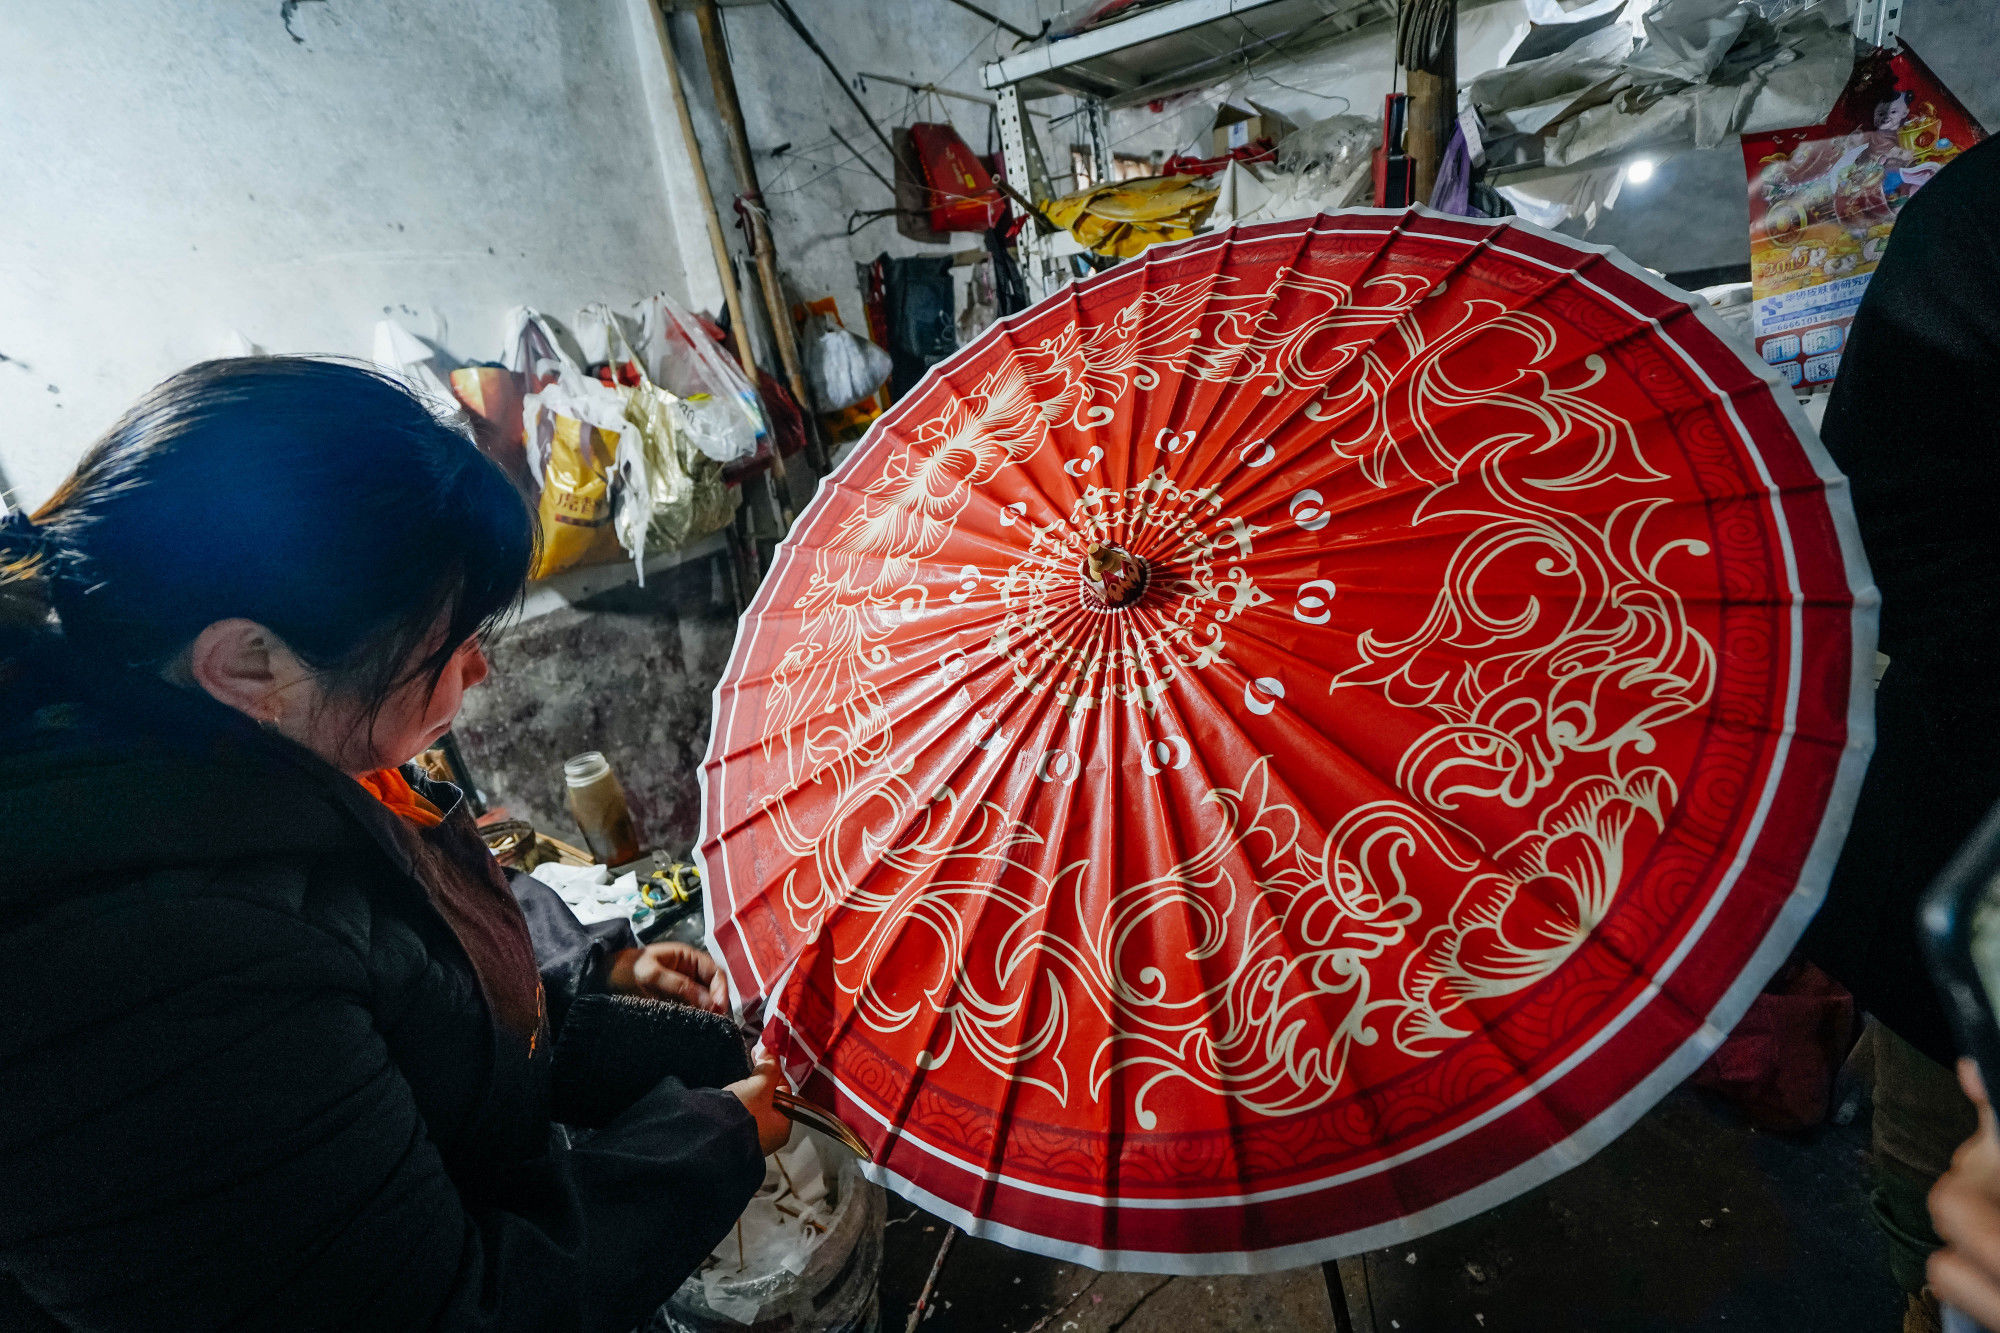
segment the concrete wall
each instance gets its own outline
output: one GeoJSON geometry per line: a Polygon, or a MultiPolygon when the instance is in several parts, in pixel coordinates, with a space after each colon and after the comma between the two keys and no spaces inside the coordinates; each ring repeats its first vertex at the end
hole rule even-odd
{"type": "Polygon", "coordinates": [[[45,497],[81,451],[136,395],[174,369],[216,353],[233,330],[268,350],[367,354],[374,320],[391,314],[464,359],[498,355],[503,310],[523,301],[565,318],[586,300],[630,301],[660,289],[691,295],[682,236],[692,235],[697,302],[715,288],[705,235],[688,229],[687,189],[666,190],[668,172],[684,172],[677,131],[655,137],[663,69],[642,0],[301,0],[219,0],[200,4],[133,0],[0,1],[0,197],[0,463],[8,482],[29,505],[45,497]]]}
{"type": "MultiPolygon", "coordinates": [[[[272,0],[165,6],[145,0],[77,0],[61,6],[1,3],[0,141],[6,142],[0,273],[0,475],[30,504],[48,492],[80,450],[144,387],[240,333],[268,349],[365,354],[373,321],[388,313],[462,358],[497,355],[501,311],[521,300],[565,317],[587,299],[628,300],[660,287],[705,310],[720,308],[718,287],[645,0],[434,0],[423,5],[300,0],[287,17],[272,0]]],[[[769,5],[728,9],[725,18],[758,168],[795,295],[836,295],[851,326],[862,321],[853,265],[880,252],[923,253],[882,220],[847,236],[850,214],[887,205],[887,192],[832,134],[835,130],[886,175],[888,158],[827,74],[769,5]]],[[[945,0],[796,0],[797,11],[844,70],[892,74],[980,93],[979,65],[1012,49],[1013,39],[945,0]]],[[[1591,235],[1667,272],[1743,261],[1748,243],[1739,156],[1733,146],[1668,159],[1648,186],[1631,188],[1591,235]]],[[[1387,40],[1378,32],[1289,65],[1260,69],[1231,88],[1301,120],[1377,106],[1388,77],[1387,40]]],[[[2000,32],[1989,0],[1910,0],[1904,34],[1984,121],[2000,126],[2000,32]]],[[[1115,114],[1110,136],[1122,151],[1197,147],[1210,110],[1205,101],[1115,114]]],[[[737,192],[691,16],[671,20],[717,195],[737,192]]],[[[943,116],[983,150],[987,111],[863,80],[863,97],[885,127],[943,116]]],[[[1472,67],[1497,55],[1521,24],[1519,0],[1468,10],[1462,57],[1472,67]]],[[[1060,0],[992,0],[991,7],[1030,30],[1061,7],[1060,0]]],[[[1037,120],[1052,168],[1059,170],[1081,126],[1037,120]]],[[[1055,98],[1036,107],[1059,119],[1075,105],[1055,98]]]]}
{"type": "Polygon", "coordinates": [[[491,801],[559,837],[577,839],[560,767],[566,757],[592,748],[604,752],[618,774],[646,846],[684,857],[694,839],[698,810],[697,771],[708,741],[711,695],[733,645],[736,619],[722,568],[705,561],[658,572],[643,589],[631,586],[599,596],[582,609],[565,609],[527,621],[501,636],[490,648],[494,674],[485,685],[467,695],[455,731],[468,764],[491,801]]]}
{"type": "MultiPolygon", "coordinates": [[[[893,179],[891,158],[821,63],[771,6],[751,5],[723,11],[748,136],[785,271],[795,298],[835,297],[848,328],[866,328],[854,266],[880,255],[938,254],[979,244],[976,235],[959,236],[951,247],[921,245],[899,236],[891,219],[878,220],[849,236],[850,214],[891,206],[893,197],[866,165],[893,179]],[[864,164],[833,135],[846,138],[864,164]]],[[[880,73],[984,96],[979,67],[1012,51],[1015,39],[946,0],[793,0],[793,9],[838,66],[851,74],[880,73]]],[[[976,153],[986,152],[988,109],[956,99],[921,95],[885,82],[861,80],[862,99],[886,132],[918,120],[949,121],[976,153]]],[[[693,15],[676,15],[671,23],[714,190],[725,210],[739,189],[719,123],[713,113],[708,76],[693,15]]],[[[982,7],[1032,32],[1065,6],[1057,0],[982,0],[982,7]]],[[[1051,169],[1066,158],[1071,131],[1044,131],[1051,169]]],[[[1058,116],[1074,108],[1070,98],[1038,103],[1040,109],[1058,116]]],[[[733,225],[729,241],[738,254],[748,251],[733,225]]]]}

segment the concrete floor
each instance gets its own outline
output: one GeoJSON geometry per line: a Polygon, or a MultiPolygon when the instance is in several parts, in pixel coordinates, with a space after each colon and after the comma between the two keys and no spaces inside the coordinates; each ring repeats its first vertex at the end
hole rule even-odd
{"type": "MultiPolygon", "coordinates": [[[[934,1293],[932,1314],[920,1325],[925,1333],[1134,1333],[1235,1333],[1239,1330],[1297,1330],[1301,1333],[1338,1333],[1333,1310],[1320,1269],[1310,1268],[1257,1277],[1169,1278],[1150,1274],[1106,1273],[1022,1253],[988,1241],[961,1236],[955,1241],[934,1293]]],[[[900,1200],[892,1200],[881,1290],[881,1333],[901,1333],[947,1228],[939,1220],[900,1200]]]]}
{"type": "MultiPolygon", "coordinates": [[[[1103,1274],[960,1236],[942,1270],[925,1333],[1232,1333],[1251,1330],[1345,1333],[1647,1333],[1708,1329],[1790,1333],[1892,1333],[1900,1327],[1901,1299],[1887,1277],[1881,1243],[1867,1216],[1862,1171],[1868,1131],[1865,1102],[1852,1122],[1797,1136],[1761,1134],[1711,1097],[1683,1088],[1585,1165],[1505,1206],[1425,1239],[1326,1266],[1250,1278],[1169,1278],[1140,1274],[1103,1274]]],[[[900,1333],[946,1231],[943,1222],[893,1199],[882,1287],[882,1330],[900,1333]]]]}

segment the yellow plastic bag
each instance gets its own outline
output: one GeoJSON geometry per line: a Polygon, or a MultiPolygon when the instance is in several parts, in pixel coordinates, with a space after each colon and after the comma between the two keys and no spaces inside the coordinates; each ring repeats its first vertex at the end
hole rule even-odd
{"type": "Polygon", "coordinates": [[[1051,220],[1071,231],[1080,243],[1098,253],[1126,259],[1137,255],[1153,244],[1191,237],[1214,205],[1219,190],[1192,177],[1158,177],[1110,183],[1052,201],[1044,207],[1051,220]]]}
{"type": "Polygon", "coordinates": [[[582,420],[544,405],[541,417],[548,434],[539,503],[541,546],[532,577],[539,579],[564,570],[620,559],[624,554],[613,526],[614,502],[612,479],[620,438],[582,420]]]}

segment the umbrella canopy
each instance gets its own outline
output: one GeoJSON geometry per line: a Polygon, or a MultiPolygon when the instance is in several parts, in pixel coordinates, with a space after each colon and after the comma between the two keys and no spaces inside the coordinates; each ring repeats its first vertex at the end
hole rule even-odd
{"type": "Polygon", "coordinates": [[[886,413],[801,518],[749,612],[722,684],[704,773],[703,842],[712,941],[740,997],[768,1001],[766,1039],[808,1095],[836,1109],[870,1145],[874,1176],[973,1232],[1099,1267],[1202,1273],[1280,1268],[1371,1248],[1460,1220],[1550,1177],[1606,1144],[1706,1057],[1788,951],[1822,895],[1869,749],[1875,600],[1841,483],[1786,391],[1680,295],[1613,254],[1521,225],[1369,211],[1257,226],[1157,249],[997,324],[886,413]]]}

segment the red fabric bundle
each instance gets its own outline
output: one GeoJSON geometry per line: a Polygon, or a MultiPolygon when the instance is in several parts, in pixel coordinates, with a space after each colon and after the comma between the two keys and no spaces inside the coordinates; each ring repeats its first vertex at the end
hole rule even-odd
{"type": "Polygon", "coordinates": [[[1761,1128],[1788,1131],[1807,1129],[1824,1122],[1830,1108],[1834,1080],[1854,1040],[1856,1012],[1853,998],[1840,984],[1809,962],[1797,958],[1787,963],[1758,996],[1726,1040],[1692,1078],[1694,1085],[1717,1093],[1734,1104],[1761,1128]]]}

